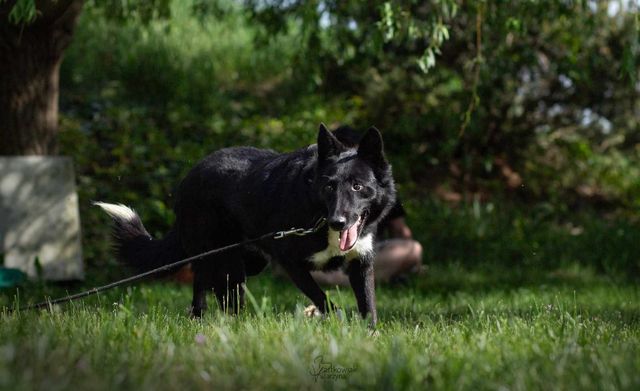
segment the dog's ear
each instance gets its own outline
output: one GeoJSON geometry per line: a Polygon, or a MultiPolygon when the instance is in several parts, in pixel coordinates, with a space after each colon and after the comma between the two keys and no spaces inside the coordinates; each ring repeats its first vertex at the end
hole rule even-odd
{"type": "Polygon", "coordinates": [[[377,168],[383,168],[388,166],[388,163],[385,157],[382,137],[378,129],[374,127],[370,127],[360,141],[358,149],[358,156],[372,164],[377,168]]]}
{"type": "Polygon", "coordinates": [[[318,136],[317,140],[318,150],[318,156],[320,161],[324,160],[330,156],[338,155],[346,149],[342,143],[328,130],[324,124],[320,124],[318,136]]]}

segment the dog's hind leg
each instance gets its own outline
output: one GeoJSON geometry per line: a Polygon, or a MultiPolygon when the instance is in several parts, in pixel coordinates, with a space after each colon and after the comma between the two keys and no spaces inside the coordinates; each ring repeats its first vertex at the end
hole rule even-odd
{"type": "Polygon", "coordinates": [[[206,294],[212,289],[213,285],[212,281],[211,270],[205,268],[195,269],[194,267],[193,294],[191,309],[191,316],[195,318],[200,318],[205,310],[207,309],[207,301],[206,294]]]}

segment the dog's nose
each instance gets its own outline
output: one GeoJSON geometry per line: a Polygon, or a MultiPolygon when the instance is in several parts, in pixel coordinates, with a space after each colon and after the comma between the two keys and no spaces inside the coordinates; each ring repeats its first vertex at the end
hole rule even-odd
{"type": "Polygon", "coordinates": [[[332,216],[328,221],[330,228],[336,231],[341,231],[345,228],[347,220],[345,216],[332,216]]]}

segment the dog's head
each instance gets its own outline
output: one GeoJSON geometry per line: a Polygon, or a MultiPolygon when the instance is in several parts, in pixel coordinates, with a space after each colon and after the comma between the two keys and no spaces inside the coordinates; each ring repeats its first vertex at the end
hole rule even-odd
{"type": "Polygon", "coordinates": [[[395,200],[395,189],[390,166],[385,157],[381,133],[374,127],[369,128],[356,146],[350,147],[338,140],[324,125],[320,125],[317,142],[318,158],[315,182],[316,192],[326,208],[329,228],[340,233],[340,250],[347,251],[355,245],[363,232],[371,232],[392,206],[395,200]]]}

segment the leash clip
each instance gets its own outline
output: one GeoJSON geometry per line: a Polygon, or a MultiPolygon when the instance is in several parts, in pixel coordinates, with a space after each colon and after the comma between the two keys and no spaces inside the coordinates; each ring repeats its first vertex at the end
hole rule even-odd
{"type": "Polygon", "coordinates": [[[273,239],[281,239],[285,237],[292,236],[305,236],[316,232],[325,225],[326,221],[325,217],[320,217],[312,228],[307,229],[301,228],[292,228],[288,230],[276,232],[273,237],[273,239]]]}

